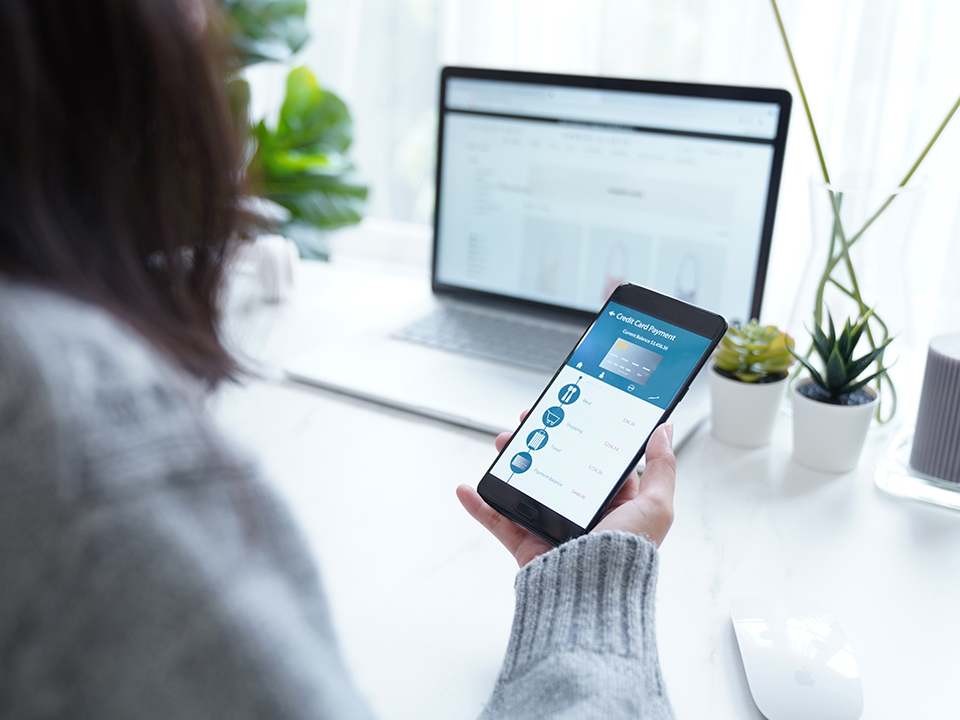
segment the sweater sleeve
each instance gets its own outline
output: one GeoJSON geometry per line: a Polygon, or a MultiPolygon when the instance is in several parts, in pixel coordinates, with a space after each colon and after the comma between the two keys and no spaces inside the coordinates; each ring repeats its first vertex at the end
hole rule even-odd
{"type": "Polygon", "coordinates": [[[649,541],[620,531],[585,535],[542,555],[522,569],[517,576],[515,618],[505,660],[491,698],[482,715],[481,720],[535,718],[610,719],[623,718],[665,719],[673,717],[659,666],[654,625],[654,601],[657,567],[657,550],[649,541]]]}

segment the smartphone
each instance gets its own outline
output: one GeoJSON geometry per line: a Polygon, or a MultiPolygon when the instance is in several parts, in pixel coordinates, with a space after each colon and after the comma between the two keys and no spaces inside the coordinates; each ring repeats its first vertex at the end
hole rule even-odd
{"type": "Polygon", "coordinates": [[[725,319],[719,315],[637,285],[619,285],[480,482],[477,493],[495,509],[555,545],[592,530],[639,461],[655,428],[668,418],[728,328],[725,319]]]}

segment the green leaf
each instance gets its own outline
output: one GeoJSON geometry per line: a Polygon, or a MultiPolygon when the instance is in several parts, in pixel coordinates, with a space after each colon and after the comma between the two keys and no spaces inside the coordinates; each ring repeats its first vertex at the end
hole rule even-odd
{"type": "Polygon", "coordinates": [[[860,336],[863,335],[863,331],[867,329],[867,322],[873,314],[873,310],[869,310],[865,314],[861,316],[856,325],[853,329],[853,333],[851,337],[850,355],[853,355],[853,350],[860,341],[860,336]]]}
{"type": "Polygon", "coordinates": [[[838,394],[847,394],[855,392],[879,376],[887,373],[888,368],[879,371],[858,382],[849,384],[838,394]]]}
{"type": "Polygon", "coordinates": [[[301,175],[293,177],[273,177],[264,183],[264,188],[272,199],[316,192],[322,192],[348,196],[361,200],[365,200],[368,194],[368,188],[364,185],[351,182],[346,177],[315,175],[301,175]]]}
{"type": "Polygon", "coordinates": [[[826,364],[829,358],[832,349],[832,345],[820,326],[815,324],[813,336],[813,345],[815,350],[820,357],[823,363],[826,364]]]}
{"type": "Polygon", "coordinates": [[[848,366],[848,380],[852,381],[861,374],[876,360],[882,355],[886,347],[892,342],[892,337],[866,355],[855,361],[848,366]]]}
{"type": "Polygon", "coordinates": [[[302,48],[309,36],[305,21],[307,5],[305,0],[220,0],[228,18],[229,37],[239,67],[245,67],[265,61],[284,61],[302,48]]]}
{"type": "Polygon", "coordinates": [[[826,376],[827,388],[832,394],[836,394],[847,382],[846,370],[843,359],[839,352],[838,346],[835,344],[826,365],[826,376]]]}
{"type": "Polygon", "coordinates": [[[851,328],[848,320],[837,341],[837,348],[842,358],[847,359],[851,356],[853,349],[850,336],[851,328]]]}
{"type": "Polygon", "coordinates": [[[300,218],[321,229],[331,229],[357,223],[362,219],[363,202],[358,199],[349,195],[324,192],[314,192],[288,197],[279,197],[275,200],[292,211],[295,217],[300,218]]]}
{"type": "Polygon", "coordinates": [[[797,359],[810,374],[813,381],[822,388],[829,391],[829,390],[823,378],[817,370],[812,366],[808,360],[799,355],[795,355],[797,359]]]}
{"type": "Polygon", "coordinates": [[[292,70],[287,78],[286,97],[281,110],[276,136],[280,146],[288,150],[297,149],[312,150],[318,152],[326,151],[346,152],[352,140],[352,120],[346,105],[338,96],[331,92],[322,90],[312,72],[306,66],[292,70]]]}
{"type": "Polygon", "coordinates": [[[738,369],[741,365],[741,358],[738,352],[723,349],[718,349],[714,355],[714,360],[718,366],[725,370],[732,371],[738,369]]]}
{"type": "Polygon", "coordinates": [[[320,177],[327,176],[336,178],[353,169],[352,165],[345,157],[338,153],[327,154],[321,153],[305,153],[296,151],[284,152],[271,148],[273,152],[263,154],[264,165],[275,178],[292,177],[303,175],[320,177]]]}
{"type": "Polygon", "coordinates": [[[310,70],[300,66],[289,73],[286,85],[287,90],[276,131],[261,121],[252,131],[258,146],[249,167],[251,186],[259,193],[291,212],[292,220],[286,227],[297,234],[295,241],[304,257],[322,257],[326,251],[321,249],[318,232],[356,223],[362,219],[368,187],[354,178],[354,167],[344,153],[352,142],[352,122],[346,106],[334,93],[323,90],[310,70]]]}
{"type": "Polygon", "coordinates": [[[315,227],[303,221],[296,220],[279,225],[278,232],[291,240],[297,245],[301,258],[325,261],[329,259],[329,247],[324,233],[315,227]]]}

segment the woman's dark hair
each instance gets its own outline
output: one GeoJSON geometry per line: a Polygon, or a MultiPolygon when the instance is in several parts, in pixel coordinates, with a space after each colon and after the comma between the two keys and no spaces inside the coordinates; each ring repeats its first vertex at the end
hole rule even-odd
{"type": "Polygon", "coordinates": [[[235,235],[242,178],[240,147],[227,105],[224,83],[227,58],[214,30],[221,16],[204,0],[0,0],[0,271],[98,303],[117,314],[189,372],[211,384],[237,375],[238,367],[219,341],[217,303],[229,243],[235,235]]]}

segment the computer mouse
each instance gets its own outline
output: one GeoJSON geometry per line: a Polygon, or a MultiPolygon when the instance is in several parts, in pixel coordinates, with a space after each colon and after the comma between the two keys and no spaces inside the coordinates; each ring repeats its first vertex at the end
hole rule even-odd
{"type": "Polygon", "coordinates": [[[862,715],[863,699],[859,673],[852,650],[835,618],[825,610],[789,601],[759,598],[738,598],[731,603],[731,615],[750,691],[760,712],[769,720],[857,720],[862,715]]]}

